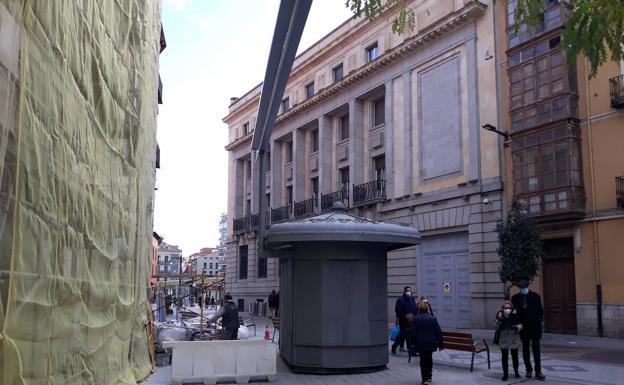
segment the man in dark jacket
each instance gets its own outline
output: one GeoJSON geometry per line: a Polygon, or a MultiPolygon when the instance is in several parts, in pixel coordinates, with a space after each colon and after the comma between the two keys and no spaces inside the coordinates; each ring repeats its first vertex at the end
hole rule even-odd
{"type": "Polygon", "coordinates": [[[228,293],[223,296],[224,301],[220,308],[213,316],[208,319],[208,323],[213,323],[217,318],[222,318],[223,332],[220,339],[223,340],[238,340],[239,317],[237,307],[233,300],[231,295],[228,293]]]}
{"type": "Polygon", "coordinates": [[[523,280],[516,285],[520,288],[520,293],[513,295],[511,301],[517,311],[522,325],[520,336],[522,343],[523,359],[526,369],[526,377],[531,379],[533,371],[530,359],[530,348],[532,348],[535,368],[535,378],[542,381],[546,379],[541,370],[540,341],[542,334],[543,309],[540,295],[529,290],[529,281],[523,280]]]}
{"type": "Polygon", "coordinates": [[[396,354],[396,348],[404,342],[402,341],[406,341],[408,353],[410,350],[409,327],[409,322],[407,316],[409,314],[415,315],[417,310],[415,300],[412,296],[411,287],[407,286],[404,289],[403,295],[397,299],[395,306],[395,312],[399,325],[399,333],[391,347],[392,354],[396,354]]]}
{"type": "Polygon", "coordinates": [[[274,290],[273,289],[268,298],[268,302],[269,314],[270,317],[274,317],[277,316],[276,309],[277,311],[278,305],[278,295],[276,291],[274,290]]]}
{"type": "Polygon", "coordinates": [[[436,318],[429,313],[429,308],[426,303],[420,302],[418,308],[418,315],[414,317],[411,323],[411,340],[414,350],[419,353],[422,384],[425,385],[432,381],[432,369],[433,365],[432,358],[432,353],[438,349],[443,350],[443,339],[441,330],[436,318]]]}

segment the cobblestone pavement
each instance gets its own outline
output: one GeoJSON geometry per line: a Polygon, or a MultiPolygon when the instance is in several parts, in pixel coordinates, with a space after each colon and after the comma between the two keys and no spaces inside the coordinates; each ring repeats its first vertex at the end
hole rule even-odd
{"type": "MultiPolygon", "coordinates": [[[[547,377],[546,384],[556,385],[561,384],[624,385],[624,340],[573,336],[544,335],[543,344],[544,348],[542,360],[543,372],[547,377]]],[[[420,384],[420,376],[418,358],[413,358],[411,363],[407,363],[407,354],[399,352],[396,356],[390,355],[390,361],[386,370],[373,373],[345,375],[306,375],[293,373],[283,361],[278,358],[277,379],[273,384],[331,385],[380,384],[397,385],[420,384]]],[[[459,384],[463,385],[482,384],[502,384],[501,380],[502,372],[498,347],[492,347],[491,352],[491,370],[487,366],[486,353],[476,355],[474,373],[469,371],[471,354],[457,351],[447,350],[434,353],[434,365],[433,384],[459,384]]],[[[170,367],[161,367],[143,385],[169,385],[170,367]]],[[[540,384],[534,379],[512,378],[505,384],[540,384]]],[[[493,332],[490,331],[473,331],[474,335],[487,339],[493,332]]],[[[263,332],[265,325],[263,320],[257,319],[258,339],[263,332]]],[[[524,374],[522,358],[520,358],[521,374],[524,374]]],[[[250,382],[256,384],[268,382],[250,382]]]]}

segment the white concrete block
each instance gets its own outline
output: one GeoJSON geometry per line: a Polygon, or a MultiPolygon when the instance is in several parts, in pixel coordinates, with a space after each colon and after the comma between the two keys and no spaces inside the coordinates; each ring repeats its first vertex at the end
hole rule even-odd
{"type": "Polygon", "coordinates": [[[270,381],[274,381],[276,377],[276,345],[263,340],[239,340],[235,341],[172,341],[163,343],[163,347],[173,349],[172,368],[172,382],[179,385],[185,381],[203,381],[204,385],[216,384],[220,380],[234,380],[238,383],[248,383],[251,378],[265,377],[270,381]]]}

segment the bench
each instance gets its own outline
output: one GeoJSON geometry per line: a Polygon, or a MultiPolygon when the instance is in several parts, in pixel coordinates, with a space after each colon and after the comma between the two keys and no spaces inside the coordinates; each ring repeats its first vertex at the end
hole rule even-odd
{"type": "MultiPolygon", "coordinates": [[[[481,353],[485,351],[487,354],[488,369],[491,369],[490,354],[489,347],[484,339],[475,341],[471,333],[456,332],[450,331],[442,331],[443,339],[443,345],[444,349],[463,351],[472,353],[470,371],[473,372],[474,362],[474,357],[476,353],[481,353]]],[[[412,353],[408,354],[408,362],[411,362],[412,353]]]]}

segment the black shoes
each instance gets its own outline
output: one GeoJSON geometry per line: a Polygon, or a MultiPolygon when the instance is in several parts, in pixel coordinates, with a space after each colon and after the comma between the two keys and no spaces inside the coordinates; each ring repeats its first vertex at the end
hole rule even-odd
{"type": "Polygon", "coordinates": [[[545,381],[546,377],[541,373],[536,373],[535,376],[536,379],[540,381],[545,381]]]}
{"type": "Polygon", "coordinates": [[[508,379],[508,375],[506,374],[504,374],[501,380],[503,381],[507,381],[508,379]]]}
{"type": "Polygon", "coordinates": [[[397,347],[393,346],[391,348],[391,353],[394,355],[396,355],[396,348],[397,347]]]}
{"type": "Polygon", "coordinates": [[[528,371],[527,370],[526,375],[525,377],[528,378],[532,378],[532,371],[528,371]]]}
{"type": "Polygon", "coordinates": [[[520,378],[520,375],[518,371],[515,371],[515,378],[520,378]]]}

